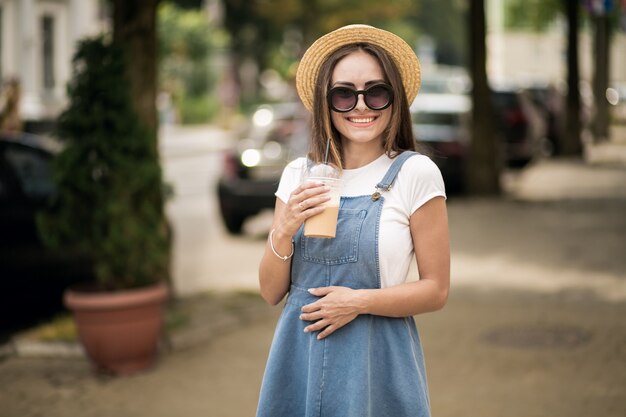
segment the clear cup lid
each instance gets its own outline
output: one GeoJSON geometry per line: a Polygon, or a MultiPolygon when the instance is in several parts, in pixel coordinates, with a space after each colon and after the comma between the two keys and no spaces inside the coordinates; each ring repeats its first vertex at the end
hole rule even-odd
{"type": "Polygon", "coordinates": [[[316,164],[308,168],[306,172],[306,177],[333,178],[340,178],[340,172],[334,165],[321,163],[322,164],[316,164]]]}

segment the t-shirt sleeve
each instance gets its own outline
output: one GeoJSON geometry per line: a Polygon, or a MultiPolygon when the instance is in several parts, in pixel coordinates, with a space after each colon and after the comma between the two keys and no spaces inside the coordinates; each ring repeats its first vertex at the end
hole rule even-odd
{"type": "Polygon", "coordinates": [[[277,198],[278,198],[285,203],[287,203],[292,192],[296,188],[300,185],[303,169],[306,163],[306,158],[298,158],[287,165],[283,170],[278,188],[275,194],[277,198]]]}
{"type": "Polygon", "coordinates": [[[446,198],[445,185],[440,171],[436,164],[428,157],[423,155],[419,155],[408,159],[405,163],[406,169],[403,177],[407,179],[408,187],[406,206],[409,210],[409,215],[412,214],[424,204],[433,198],[440,196],[446,198]]]}

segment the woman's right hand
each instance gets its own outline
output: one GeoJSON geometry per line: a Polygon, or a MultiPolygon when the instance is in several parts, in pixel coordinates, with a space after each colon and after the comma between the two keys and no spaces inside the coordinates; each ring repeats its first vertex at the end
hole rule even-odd
{"type": "Polygon", "coordinates": [[[266,301],[272,305],[277,304],[285,295],[289,289],[290,281],[290,262],[285,262],[289,256],[289,253],[293,254],[293,237],[306,219],[321,212],[325,209],[322,204],[330,200],[329,188],[321,183],[305,182],[292,192],[287,203],[277,198],[274,214],[274,219],[272,227],[273,232],[270,234],[264,255],[259,268],[259,279],[261,294],[266,301]]]}
{"type": "Polygon", "coordinates": [[[288,236],[293,236],[307,218],[323,212],[325,208],[322,204],[330,200],[329,187],[320,182],[309,182],[305,181],[292,192],[284,210],[280,218],[276,219],[275,227],[288,236]]]}

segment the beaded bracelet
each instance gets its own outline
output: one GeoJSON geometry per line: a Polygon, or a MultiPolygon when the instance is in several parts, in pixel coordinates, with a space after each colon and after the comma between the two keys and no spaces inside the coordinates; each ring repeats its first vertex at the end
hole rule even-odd
{"type": "Polygon", "coordinates": [[[277,253],[277,252],[274,247],[273,242],[273,234],[275,230],[276,229],[272,229],[270,232],[269,237],[269,241],[272,252],[280,259],[285,262],[293,256],[295,248],[294,247],[294,243],[292,240],[292,249],[291,253],[287,256],[283,256],[277,253]]]}

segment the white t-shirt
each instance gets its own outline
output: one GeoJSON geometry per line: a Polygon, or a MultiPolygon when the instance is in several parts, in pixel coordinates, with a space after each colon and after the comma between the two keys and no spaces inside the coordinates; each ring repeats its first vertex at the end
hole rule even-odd
{"type": "MultiPolygon", "coordinates": [[[[405,161],[390,190],[382,193],[385,200],[381,213],[379,233],[379,260],[382,288],[398,285],[406,281],[410,266],[414,259],[413,245],[409,225],[409,218],[418,208],[431,199],[438,196],[446,197],[444,183],[439,169],[429,157],[422,155],[416,155],[405,161]]],[[[371,195],[376,191],[375,187],[383,178],[394,160],[384,154],[377,159],[365,166],[355,169],[344,169],[342,175],[344,183],[342,196],[354,196],[371,195]]],[[[286,204],[292,191],[299,186],[306,164],[306,158],[298,158],[287,165],[283,172],[276,196],[286,204]]]]}

